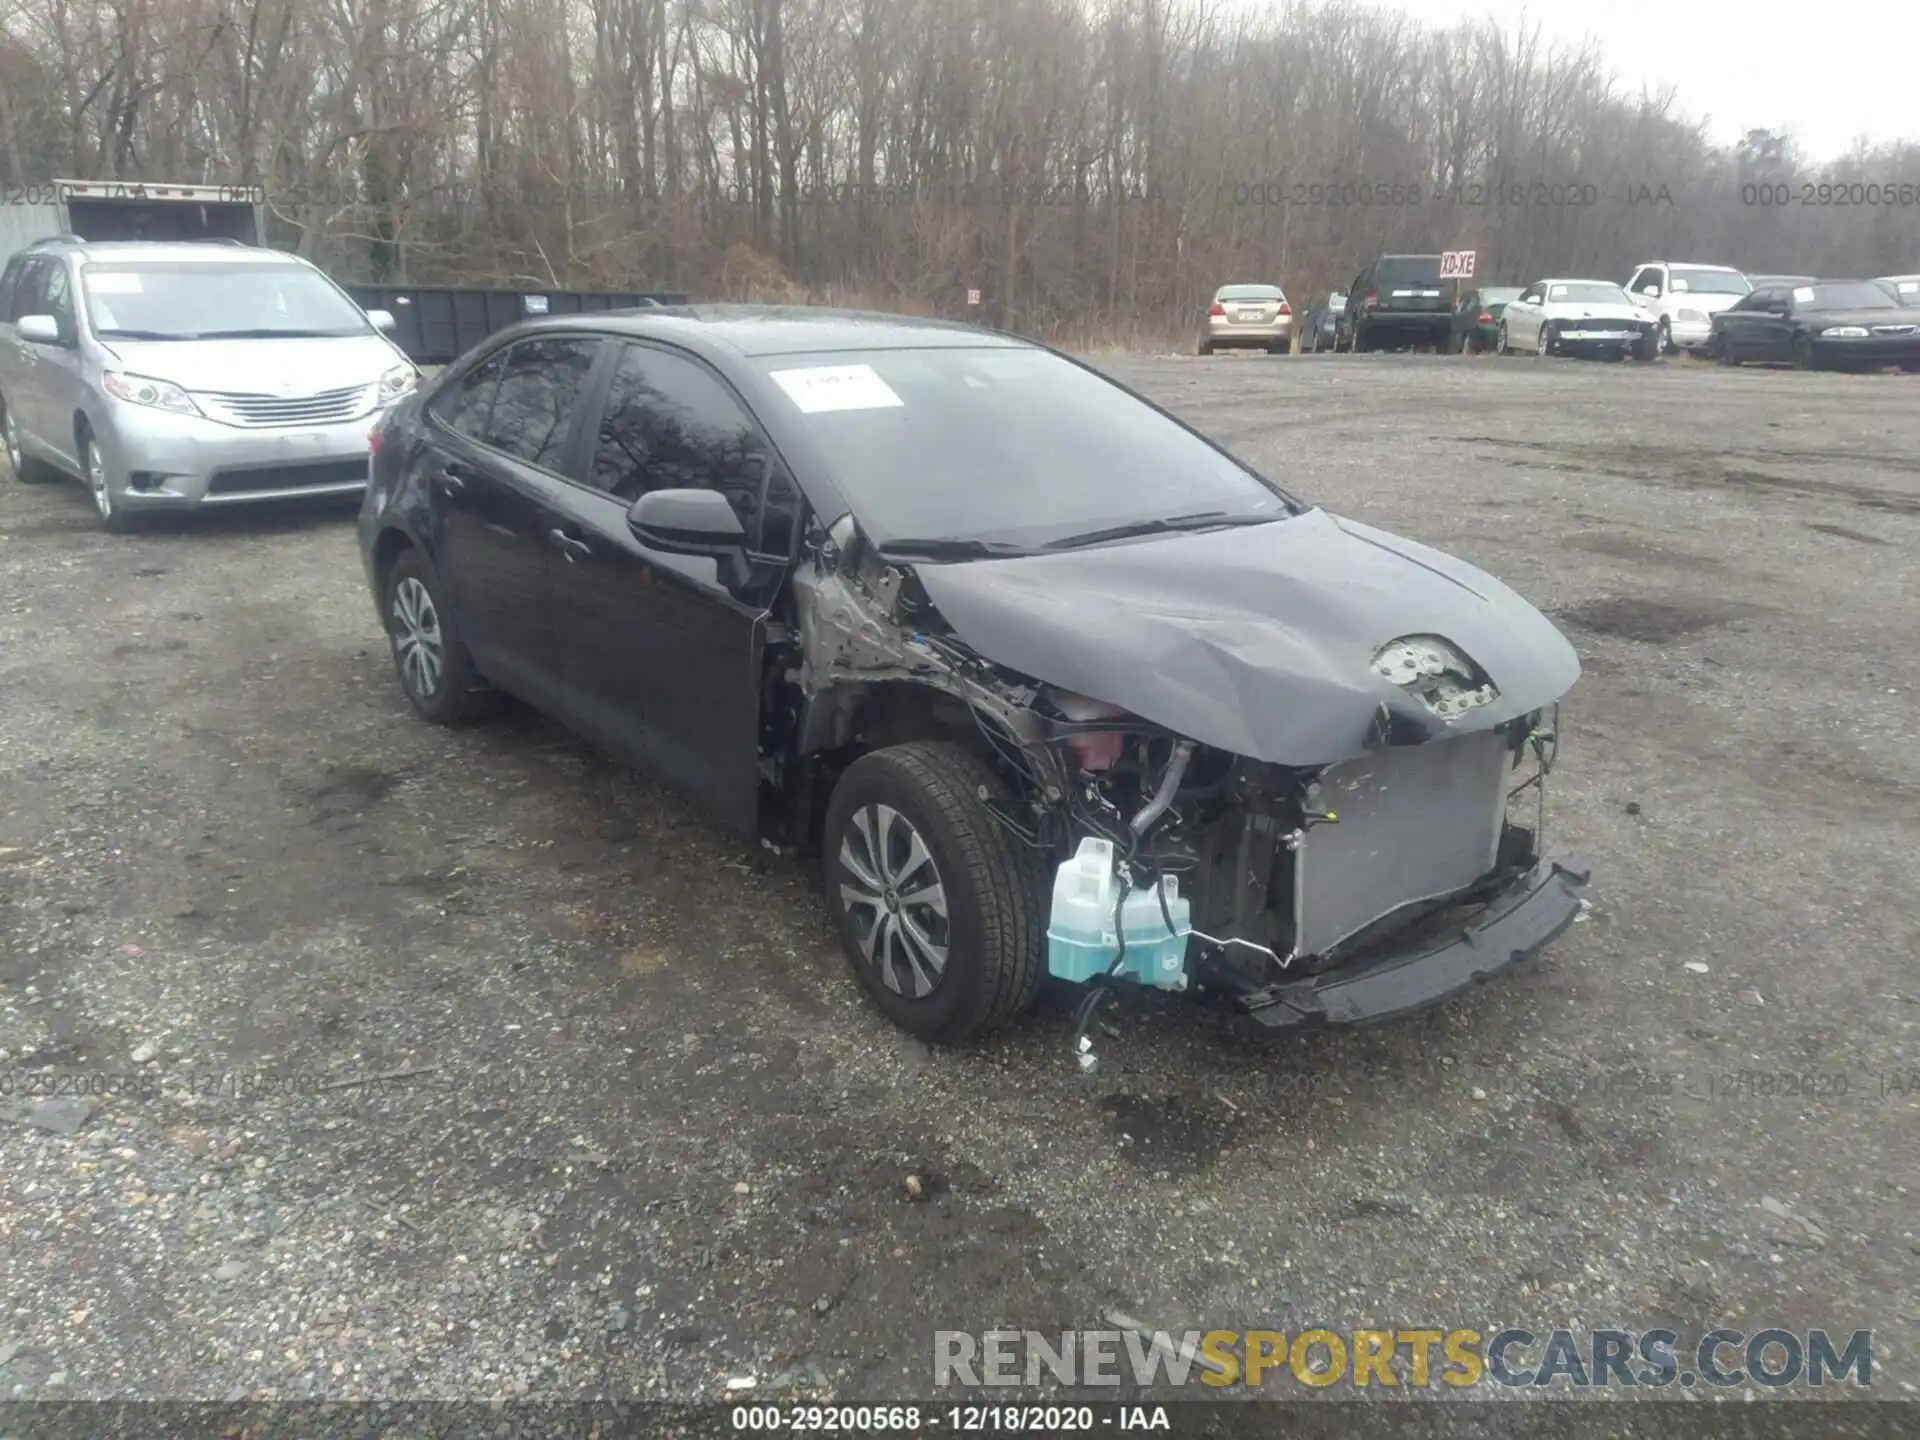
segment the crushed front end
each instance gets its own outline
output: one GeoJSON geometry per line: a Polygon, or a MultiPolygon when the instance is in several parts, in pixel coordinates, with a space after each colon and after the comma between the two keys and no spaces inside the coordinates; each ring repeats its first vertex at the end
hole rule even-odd
{"type": "Polygon", "coordinates": [[[1419,1009],[1536,953],[1571,924],[1586,905],[1587,869],[1574,858],[1547,858],[1542,846],[1545,783],[1557,751],[1557,705],[1489,729],[1374,749],[1354,760],[1307,769],[1260,763],[1167,736],[1139,735],[1101,742],[1084,736],[1062,748],[1054,822],[1067,832],[1054,850],[1072,850],[1085,833],[1111,838],[1122,881],[1150,894],[1173,876],[1183,912],[1167,922],[1189,933],[1182,989],[1226,1000],[1271,1028],[1312,1022],[1359,1023],[1419,1009]]]}

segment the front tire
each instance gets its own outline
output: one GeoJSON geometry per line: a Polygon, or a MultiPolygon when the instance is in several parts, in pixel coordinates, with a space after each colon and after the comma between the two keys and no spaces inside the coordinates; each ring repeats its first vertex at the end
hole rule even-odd
{"type": "Polygon", "coordinates": [[[1536,357],[1543,358],[1557,354],[1557,341],[1554,326],[1550,323],[1544,323],[1537,332],[1535,353],[1536,357]]]}
{"type": "Polygon", "coordinates": [[[1514,352],[1511,344],[1509,329],[1503,321],[1497,330],[1496,347],[1496,353],[1501,356],[1511,356],[1514,352]]]}
{"type": "Polygon", "coordinates": [[[417,550],[405,550],[389,571],[381,610],[398,676],[408,700],[421,718],[446,726],[460,726],[482,717],[493,709],[494,693],[486,689],[460,635],[457,621],[446,605],[440,585],[417,550]]]}
{"type": "Polygon", "coordinates": [[[1670,322],[1664,318],[1660,321],[1656,334],[1656,353],[1662,355],[1671,355],[1675,349],[1671,334],[1670,322]]]}
{"type": "Polygon", "coordinates": [[[115,501],[103,456],[90,430],[82,424],[77,436],[82,471],[102,527],[108,534],[121,535],[130,534],[138,528],[138,517],[115,501]]]}
{"type": "Polygon", "coordinates": [[[950,742],[919,741],[875,751],[853,762],[833,789],[826,816],[823,849],[827,900],[854,972],[878,1006],[895,1024],[930,1043],[959,1044],[1023,1014],[1033,1005],[1045,976],[1043,870],[1032,853],[993,816],[987,803],[1008,798],[998,776],[974,753],[950,742]]]}
{"type": "Polygon", "coordinates": [[[1719,365],[1730,367],[1737,367],[1742,363],[1735,348],[1728,338],[1723,335],[1716,340],[1713,347],[1714,358],[1719,365]]]}

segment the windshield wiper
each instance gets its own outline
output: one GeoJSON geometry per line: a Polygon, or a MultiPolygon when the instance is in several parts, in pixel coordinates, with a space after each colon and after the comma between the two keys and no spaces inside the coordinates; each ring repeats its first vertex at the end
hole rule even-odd
{"type": "Polygon", "coordinates": [[[937,561],[988,558],[1006,558],[1031,553],[1022,547],[1006,543],[967,538],[942,537],[938,538],[906,538],[888,541],[874,547],[882,556],[937,561]]]}
{"type": "Polygon", "coordinates": [[[169,341],[196,338],[190,335],[182,335],[170,332],[162,332],[150,330],[112,328],[97,330],[96,334],[104,339],[125,339],[147,341],[169,341]]]}
{"type": "Polygon", "coordinates": [[[1269,523],[1290,517],[1284,514],[1237,515],[1222,511],[1209,511],[1130,523],[1069,536],[1047,542],[1043,548],[1051,550],[1077,548],[1116,540],[1199,529],[1269,523]]]}
{"type": "Polygon", "coordinates": [[[335,338],[346,338],[359,332],[339,331],[319,331],[308,329],[278,328],[254,328],[200,332],[189,338],[202,340],[217,339],[335,338]]]}

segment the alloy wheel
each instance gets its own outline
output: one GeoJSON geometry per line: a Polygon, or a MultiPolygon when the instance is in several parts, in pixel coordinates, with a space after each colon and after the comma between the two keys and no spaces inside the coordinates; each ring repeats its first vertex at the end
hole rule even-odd
{"type": "Polygon", "coordinates": [[[439,617],[430,592],[418,578],[409,575],[402,578],[394,591],[391,609],[393,645],[405,684],[418,700],[429,702],[438,692],[444,667],[444,645],[439,617]]]}
{"type": "Polygon", "coordinates": [[[114,507],[104,461],[94,440],[90,436],[83,441],[83,463],[87,480],[98,514],[103,522],[110,524],[114,521],[114,507]]]}
{"type": "Polygon", "coordinates": [[[939,984],[946,968],[952,932],[942,878],[922,836],[907,817],[888,805],[874,803],[854,812],[838,853],[843,875],[839,889],[864,960],[887,988],[910,999],[924,999],[939,984]]]}

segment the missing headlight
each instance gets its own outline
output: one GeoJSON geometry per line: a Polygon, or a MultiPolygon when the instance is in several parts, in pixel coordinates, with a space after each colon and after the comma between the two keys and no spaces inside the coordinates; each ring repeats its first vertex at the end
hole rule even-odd
{"type": "Polygon", "coordinates": [[[1420,699],[1432,713],[1447,721],[1454,720],[1493,701],[1499,692],[1473,661],[1441,637],[1429,635],[1399,637],[1382,646],[1373,657],[1373,670],[1383,678],[1420,699]]]}

